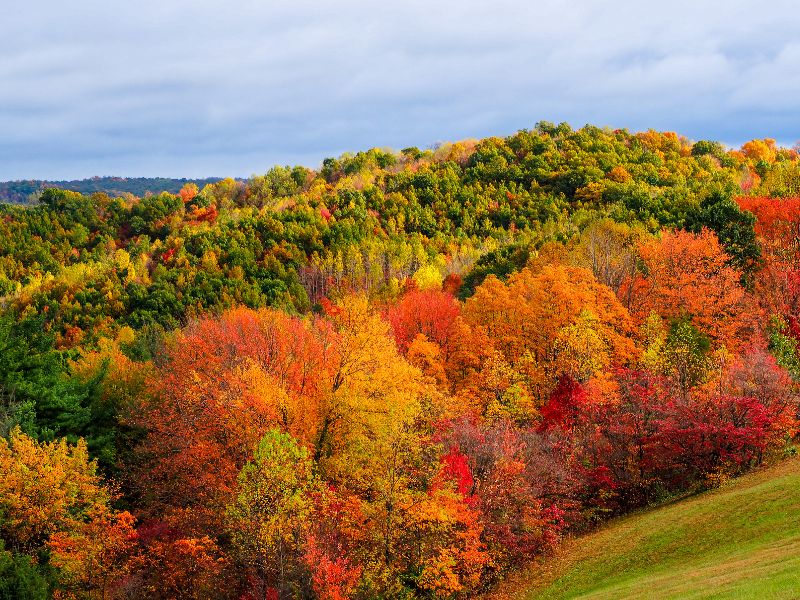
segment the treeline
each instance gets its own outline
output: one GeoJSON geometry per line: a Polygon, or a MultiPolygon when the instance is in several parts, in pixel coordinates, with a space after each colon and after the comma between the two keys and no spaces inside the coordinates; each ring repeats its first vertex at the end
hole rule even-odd
{"type": "Polygon", "coordinates": [[[715,230],[746,279],[758,259],[749,215],[741,212],[732,199],[744,191],[772,197],[791,193],[799,176],[796,152],[775,147],[772,141],[752,141],[736,151],[725,152],[719,144],[689,141],[671,133],[610,131],[589,127],[576,131],[544,124],[508,138],[456,143],[423,152],[412,148],[397,153],[375,150],[324,161],[321,171],[281,166],[245,182],[226,180],[200,188],[188,183],[178,195],[165,193],[141,198],[113,198],[101,193],[89,196],[58,190],[46,190],[35,208],[0,206],[0,291],[17,311],[44,313],[60,348],[93,342],[124,324],[140,330],[146,323],[169,329],[204,311],[242,304],[251,307],[280,306],[292,311],[307,311],[333,288],[344,286],[374,294],[395,294],[405,277],[442,278],[453,272],[466,278],[468,292],[485,273],[518,270],[531,250],[550,240],[568,241],[593,220],[607,218],[654,232],[665,226],[715,230]]]}
{"type": "Polygon", "coordinates": [[[0,202],[20,204],[34,204],[43,190],[53,188],[75,191],[83,194],[104,193],[110,196],[115,197],[131,194],[138,196],[166,192],[175,194],[185,185],[190,182],[200,185],[205,185],[219,181],[222,178],[205,178],[199,179],[149,178],[101,177],[94,177],[87,179],[65,181],[29,180],[21,180],[0,182],[0,202]]]}
{"type": "Polygon", "coordinates": [[[800,324],[800,201],[790,196],[800,175],[797,153],[760,139],[731,152],[712,142],[691,142],[672,133],[638,133],[542,124],[514,136],[445,145],[435,150],[372,151],[326,160],[320,170],[280,167],[244,182],[229,180],[136,199],[48,190],[33,208],[3,207],[0,213],[0,539],[0,592],[15,597],[136,598],[279,598],[470,597],[521,562],[550,551],[564,535],[653,502],[708,487],[789,452],[797,427],[800,324]]]}

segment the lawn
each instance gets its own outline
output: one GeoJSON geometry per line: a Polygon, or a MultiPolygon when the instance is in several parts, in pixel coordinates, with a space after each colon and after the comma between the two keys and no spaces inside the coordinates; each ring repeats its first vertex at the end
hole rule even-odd
{"type": "Polygon", "coordinates": [[[612,521],[599,531],[566,541],[555,556],[543,560],[511,578],[492,598],[516,598],[528,600],[579,598],[606,599],[639,598],[737,598],[780,599],[800,598],[800,458],[793,458],[773,467],[735,480],[719,489],[665,506],[612,521]]]}

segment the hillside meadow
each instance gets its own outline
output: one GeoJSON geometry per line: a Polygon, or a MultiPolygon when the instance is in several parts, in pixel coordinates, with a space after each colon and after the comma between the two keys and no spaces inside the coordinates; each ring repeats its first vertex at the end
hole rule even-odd
{"type": "Polygon", "coordinates": [[[548,599],[585,598],[599,599],[646,598],[662,599],[691,598],[796,598],[800,590],[797,553],[800,546],[800,459],[791,458],[777,465],[726,483],[719,489],[613,520],[596,532],[566,540],[555,554],[513,576],[492,598],[548,599]]]}

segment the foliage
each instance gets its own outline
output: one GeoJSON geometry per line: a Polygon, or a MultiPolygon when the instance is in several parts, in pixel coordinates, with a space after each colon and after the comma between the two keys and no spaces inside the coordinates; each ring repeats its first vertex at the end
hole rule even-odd
{"type": "Polygon", "coordinates": [[[4,600],[44,600],[48,598],[48,581],[45,575],[41,572],[32,558],[26,555],[13,553],[5,550],[3,543],[0,539],[0,597],[4,600]]]}
{"type": "Polygon", "coordinates": [[[14,554],[0,553],[10,561],[6,568],[9,572],[6,585],[32,597],[42,592],[42,576],[29,557],[46,556],[58,574],[57,587],[69,597],[93,597],[97,592],[104,598],[110,586],[125,572],[121,570],[134,536],[133,518],[128,512],[115,512],[111,506],[112,495],[97,473],[96,462],[89,460],[86,443],[81,440],[73,447],[65,441],[38,443],[16,428],[11,432],[8,440],[0,440],[0,534],[4,543],[14,554]]]}
{"type": "Polygon", "coordinates": [[[237,555],[255,574],[249,579],[253,582],[253,594],[262,597],[267,589],[275,589],[280,594],[292,593],[288,583],[293,577],[292,568],[300,564],[299,555],[313,505],[312,495],[315,483],[310,455],[289,435],[272,429],[258,442],[252,462],[248,462],[239,474],[236,498],[227,510],[228,526],[231,530],[233,546],[237,555]]]}

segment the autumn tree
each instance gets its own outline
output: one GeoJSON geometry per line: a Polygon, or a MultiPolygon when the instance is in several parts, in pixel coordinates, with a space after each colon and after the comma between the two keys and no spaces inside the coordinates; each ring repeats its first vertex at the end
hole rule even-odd
{"type": "Polygon", "coordinates": [[[469,506],[478,511],[482,525],[481,539],[492,561],[485,566],[490,570],[506,567],[518,561],[548,548],[557,541],[563,522],[564,513],[559,500],[569,497],[573,483],[566,464],[552,448],[546,449],[539,436],[511,426],[508,421],[499,421],[486,426],[466,416],[445,424],[441,439],[449,451],[444,457],[447,469],[469,506]]]}
{"type": "Polygon", "coordinates": [[[764,264],[755,281],[756,297],[768,315],[780,315],[795,332],[795,338],[800,330],[797,325],[800,314],[800,258],[800,198],[795,197],[783,198],[743,197],[736,200],[742,209],[755,215],[755,231],[761,244],[764,264]]]}
{"type": "Polygon", "coordinates": [[[43,546],[52,535],[60,531],[76,531],[93,512],[107,507],[112,497],[98,474],[96,463],[89,458],[86,443],[81,440],[75,445],[70,445],[63,439],[53,442],[39,443],[15,428],[7,441],[0,438],[0,502],[3,517],[0,526],[4,538],[11,548],[27,553],[43,546]]]}
{"type": "Polygon", "coordinates": [[[258,597],[264,597],[271,588],[283,596],[297,591],[301,581],[301,556],[313,508],[312,494],[315,486],[312,462],[307,450],[299,446],[290,435],[272,429],[261,440],[255,450],[253,460],[245,465],[239,475],[236,498],[227,508],[227,519],[237,557],[246,565],[248,571],[252,573],[253,589],[251,593],[258,597]]]}
{"type": "Polygon", "coordinates": [[[705,380],[710,369],[711,358],[710,354],[711,346],[709,338],[692,325],[688,318],[674,320],[670,326],[665,342],[663,353],[663,361],[666,368],[664,374],[670,376],[678,394],[682,398],[687,399],[692,388],[705,380]]]}
{"type": "Polygon", "coordinates": [[[640,325],[653,312],[668,320],[686,318],[718,344],[726,345],[732,350],[738,347],[748,330],[748,323],[745,317],[745,293],[740,283],[740,274],[728,264],[728,259],[714,233],[704,229],[699,235],[678,230],[674,232],[663,232],[661,239],[644,244],[639,249],[642,268],[623,288],[621,297],[630,297],[632,315],[640,325]]]}
{"type": "Polygon", "coordinates": [[[403,539],[398,540],[398,548],[405,546],[404,557],[412,573],[419,572],[416,583],[423,592],[439,597],[444,597],[472,592],[479,587],[484,571],[491,559],[482,539],[483,525],[480,520],[480,513],[470,498],[446,481],[458,473],[452,473],[452,466],[449,473],[447,468],[433,484],[433,489],[426,495],[421,495],[405,500],[400,508],[403,526],[403,539]]]}
{"type": "Polygon", "coordinates": [[[328,318],[338,338],[336,355],[330,367],[327,392],[322,402],[315,446],[315,459],[324,461],[328,459],[332,474],[347,463],[349,472],[357,471],[359,465],[365,465],[375,458],[363,454],[369,448],[380,452],[389,448],[393,437],[400,434],[419,411],[421,398],[427,392],[419,371],[405,361],[399,353],[389,333],[389,326],[369,304],[365,296],[350,296],[335,304],[327,305],[328,318]]]}
{"type": "Polygon", "coordinates": [[[635,350],[632,338],[632,324],[628,313],[608,287],[598,283],[589,270],[560,265],[544,265],[538,273],[527,269],[513,275],[506,285],[490,276],[466,303],[464,313],[467,324],[483,329],[495,348],[499,350],[507,361],[526,375],[531,391],[540,403],[547,397],[561,374],[572,370],[582,378],[589,378],[597,374],[605,364],[624,364],[634,357],[635,350]]]}
{"type": "Polygon", "coordinates": [[[336,489],[331,486],[320,485],[312,497],[314,505],[314,517],[308,524],[309,531],[305,543],[303,561],[311,577],[311,587],[320,600],[344,600],[353,596],[361,581],[362,573],[370,567],[364,563],[362,551],[371,535],[365,526],[366,520],[364,512],[365,501],[352,492],[336,489]]]}
{"type": "Polygon", "coordinates": [[[308,441],[315,439],[321,388],[324,383],[324,356],[327,351],[326,342],[316,336],[312,324],[274,311],[233,310],[218,319],[201,319],[176,337],[152,383],[152,400],[145,396],[128,416],[131,424],[145,428],[147,435],[137,450],[139,469],[138,483],[146,494],[145,501],[156,507],[170,507],[187,518],[186,525],[218,528],[223,510],[235,488],[237,474],[247,461],[253,447],[270,429],[278,427],[308,441]]]}
{"type": "Polygon", "coordinates": [[[89,520],[81,525],[73,531],[60,531],[52,535],[48,543],[48,547],[51,553],[50,563],[59,571],[59,586],[66,597],[83,598],[112,598],[123,584],[123,579],[129,574],[137,538],[132,515],[128,512],[116,513],[104,507],[89,514],[89,520]]]}
{"type": "Polygon", "coordinates": [[[163,518],[168,530],[177,530],[157,543],[201,543],[204,538],[219,539],[225,525],[221,521],[225,506],[235,506],[243,485],[235,476],[248,462],[251,448],[272,429],[290,435],[309,451],[318,473],[338,488],[363,499],[367,530],[380,551],[382,569],[392,573],[397,567],[392,549],[404,522],[396,516],[405,487],[425,485],[406,476],[421,457],[422,443],[417,421],[427,400],[441,395],[398,351],[387,324],[364,297],[348,297],[327,305],[323,319],[294,319],[273,311],[232,311],[219,318],[199,321],[177,336],[160,369],[152,397],[133,418],[148,431],[137,452],[140,468],[137,484],[146,494],[143,498],[145,514],[163,518]]]}
{"type": "Polygon", "coordinates": [[[131,565],[131,573],[124,579],[120,588],[120,595],[145,599],[170,600],[174,598],[184,598],[191,600],[221,599],[245,590],[245,584],[230,572],[230,560],[216,542],[208,535],[188,536],[161,520],[144,521],[137,530],[138,551],[131,565]]]}
{"type": "Polygon", "coordinates": [[[525,376],[513,367],[499,351],[493,351],[482,364],[481,368],[459,392],[457,397],[462,403],[462,414],[468,411],[492,421],[509,419],[520,424],[529,424],[537,417],[537,403],[530,393],[525,376]]]}
{"type": "Polygon", "coordinates": [[[8,440],[0,439],[0,531],[6,546],[19,555],[36,555],[49,549],[51,565],[57,569],[57,587],[65,594],[80,597],[106,597],[124,574],[135,538],[132,516],[126,512],[117,512],[110,506],[113,496],[98,474],[96,462],[89,459],[86,443],[82,440],[72,446],[62,439],[56,442],[38,443],[17,429],[13,429],[8,440]]]}
{"type": "Polygon", "coordinates": [[[387,309],[386,317],[392,328],[393,334],[402,353],[406,353],[409,346],[417,335],[421,334],[425,335],[428,341],[436,343],[446,356],[450,349],[450,339],[454,322],[460,311],[459,304],[450,293],[435,289],[418,290],[413,288],[405,294],[397,303],[387,309]]]}
{"type": "Polygon", "coordinates": [[[769,430],[765,447],[773,450],[782,448],[789,437],[795,435],[797,428],[797,418],[800,399],[795,385],[787,369],[781,365],[769,352],[764,342],[751,342],[744,352],[731,361],[721,376],[720,391],[722,395],[756,399],[766,409],[769,419],[769,430]]]}
{"type": "Polygon", "coordinates": [[[580,239],[575,252],[578,265],[587,267],[591,270],[598,282],[608,286],[617,294],[625,280],[635,274],[636,264],[636,247],[645,236],[643,229],[606,219],[591,223],[581,232],[580,239]]]}
{"type": "Polygon", "coordinates": [[[443,359],[440,347],[436,343],[429,341],[424,334],[418,334],[409,345],[406,357],[411,364],[418,368],[426,375],[432,378],[441,389],[445,390],[449,387],[443,359]]]}

